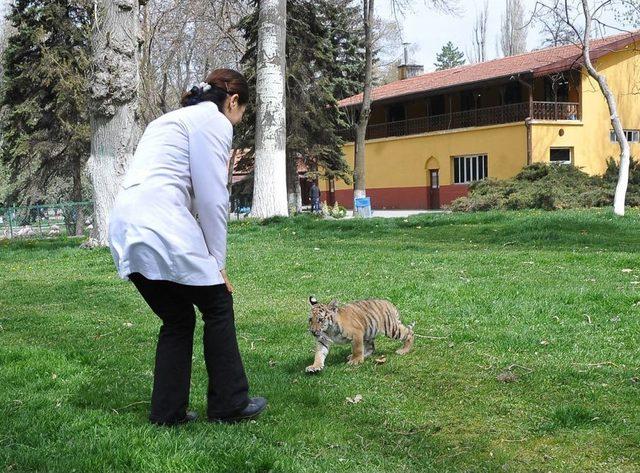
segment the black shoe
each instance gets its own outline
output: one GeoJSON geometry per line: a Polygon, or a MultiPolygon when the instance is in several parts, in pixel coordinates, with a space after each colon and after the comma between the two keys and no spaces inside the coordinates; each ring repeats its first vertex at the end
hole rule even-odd
{"type": "Polygon", "coordinates": [[[249,399],[249,404],[243,409],[232,416],[224,417],[209,417],[209,421],[213,422],[226,423],[230,424],[253,419],[259,416],[262,411],[267,407],[267,399],[263,397],[254,397],[249,399]]]}
{"type": "Polygon", "coordinates": [[[160,426],[174,426],[184,424],[196,420],[198,416],[197,412],[193,411],[187,411],[185,417],[177,421],[168,422],[162,421],[157,421],[151,420],[151,423],[160,426]]]}

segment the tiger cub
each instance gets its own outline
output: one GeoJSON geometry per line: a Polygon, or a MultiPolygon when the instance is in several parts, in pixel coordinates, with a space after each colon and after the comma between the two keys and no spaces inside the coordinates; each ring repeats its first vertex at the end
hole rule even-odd
{"type": "Polygon", "coordinates": [[[400,355],[409,353],[414,341],[413,324],[409,326],[402,325],[397,308],[390,302],[386,300],[366,300],[358,301],[339,306],[335,300],[328,304],[320,304],[313,296],[309,298],[311,308],[309,319],[309,330],[316,339],[316,347],[314,363],[306,368],[306,372],[312,373],[322,371],[331,343],[352,343],[352,353],[348,358],[348,365],[358,365],[374,352],[374,340],[377,334],[382,333],[390,338],[403,341],[404,345],[395,352],[400,355]]]}

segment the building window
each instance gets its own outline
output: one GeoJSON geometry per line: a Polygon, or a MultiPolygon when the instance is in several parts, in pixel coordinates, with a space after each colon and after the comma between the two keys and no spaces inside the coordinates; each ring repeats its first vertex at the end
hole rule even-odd
{"type": "Polygon", "coordinates": [[[455,184],[459,184],[468,183],[484,179],[488,176],[488,162],[487,155],[473,155],[471,156],[459,156],[453,157],[454,181],[455,184]]]}
{"type": "Polygon", "coordinates": [[[550,161],[553,163],[572,163],[572,148],[550,148],[550,161]]]}
{"type": "MultiPolygon", "coordinates": [[[[624,130],[624,133],[626,137],[628,142],[640,142],[640,130],[624,130]]],[[[617,138],[615,133],[612,129],[610,132],[610,141],[613,142],[617,142],[617,138]]]]}

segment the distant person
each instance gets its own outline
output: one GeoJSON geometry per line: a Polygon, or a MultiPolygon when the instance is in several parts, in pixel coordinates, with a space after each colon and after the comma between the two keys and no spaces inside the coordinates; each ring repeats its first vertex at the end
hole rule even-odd
{"type": "Polygon", "coordinates": [[[311,208],[312,212],[319,212],[320,210],[320,191],[315,181],[313,181],[310,190],[311,204],[311,208]]]}
{"type": "Polygon", "coordinates": [[[209,379],[207,412],[209,420],[230,423],[257,417],[266,407],[266,399],[259,397],[249,398],[247,381],[237,343],[232,296],[233,289],[225,269],[229,196],[227,188],[228,166],[234,126],[241,121],[249,98],[248,81],[239,73],[229,69],[219,69],[210,73],[206,80],[183,95],[180,109],[167,113],[150,123],[142,136],[110,217],[109,239],[112,254],[120,276],[131,280],[146,302],[163,323],[157,344],[150,421],[160,425],[180,424],[196,419],[196,412],[188,412],[194,331],[196,320],[194,305],[201,311],[204,322],[204,356],[209,379]]]}

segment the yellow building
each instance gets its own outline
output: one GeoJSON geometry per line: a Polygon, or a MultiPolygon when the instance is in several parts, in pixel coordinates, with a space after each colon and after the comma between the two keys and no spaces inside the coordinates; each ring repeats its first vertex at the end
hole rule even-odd
{"type": "MultiPolygon", "coordinates": [[[[438,208],[467,193],[468,183],[488,177],[501,179],[513,177],[526,164],[536,162],[570,163],[593,175],[603,173],[607,157],[616,157],[619,153],[612,131],[607,105],[597,83],[590,78],[581,64],[581,49],[570,45],[541,50],[496,60],[413,76],[374,88],[372,110],[366,141],[366,186],[373,208],[427,209],[438,208]]],[[[605,75],[618,103],[619,113],[634,156],[640,156],[640,31],[592,41],[592,57],[597,69],[605,75]]],[[[353,203],[353,188],[341,181],[323,183],[324,199],[351,207],[353,203]]],[[[341,101],[340,105],[352,116],[358,111],[363,97],[359,94],[341,101]]],[[[344,155],[352,167],[354,159],[353,133],[345,133],[344,155]]],[[[411,76],[416,66],[400,66],[402,76],[411,76]]]]}

